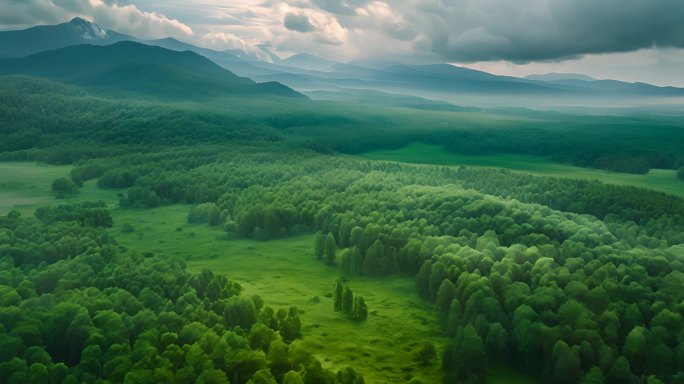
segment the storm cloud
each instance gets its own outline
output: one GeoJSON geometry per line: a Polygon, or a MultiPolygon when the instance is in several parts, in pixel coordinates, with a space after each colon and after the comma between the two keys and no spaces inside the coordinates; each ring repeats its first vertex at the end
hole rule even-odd
{"type": "Polygon", "coordinates": [[[625,52],[654,47],[684,47],[684,2],[673,0],[524,0],[512,1],[490,0],[458,0],[442,1],[423,0],[414,3],[405,17],[413,27],[422,33],[422,39],[418,47],[426,49],[447,60],[464,62],[498,60],[517,62],[566,59],[586,54],[599,53],[625,52]]]}
{"type": "Polygon", "coordinates": [[[303,32],[303,33],[312,31],[314,28],[306,15],[300,15],[293,13],[286,13],[284,20],[284,26],[288,29],[294,31],[303,32]]]}

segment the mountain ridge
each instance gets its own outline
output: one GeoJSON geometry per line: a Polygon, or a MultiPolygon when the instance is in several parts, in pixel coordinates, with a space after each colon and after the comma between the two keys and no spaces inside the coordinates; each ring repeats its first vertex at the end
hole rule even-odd
{"type": "Polygon", "coordinates": [[[248,78],[238,76],[208,59],[192,51],[180,52],[130,41],[121,41],[108,46],[88,45],[78,45],[46,51],[25,57],[0,60],[0,74],[11,75],[26,75],[39,77],[108,92],[153,96],[161,98],[197,98],[234,95],[304,97],[304,96],[281,84],[260,85],[248,78]],[[167,90],[170,94],[164,94],[167,90]]]}
{"type": "Polygon", "coordinates": [[[68,22],[55,25],[41,25],[21,30],[5,31],[0,32],[0,51],[9,57],[23,57],[44,51],[82,44],[103,45],[109,45],[121,41],[138,41],[135,37],[123,34],[110,30],[101,28],[96,24],[79,17],[75,17],[68,22]]]}

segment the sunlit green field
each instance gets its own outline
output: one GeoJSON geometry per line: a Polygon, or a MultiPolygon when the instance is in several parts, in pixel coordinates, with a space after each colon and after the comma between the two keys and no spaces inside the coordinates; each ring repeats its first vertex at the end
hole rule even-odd
{"type": "Polygon", "coordinates": [[[446,152],[441,146],[421,143],[413,143],[402,148],[394,150],[379,150],[360,154],[359,157],[372,160],[382,160],[421,164],[430,164],[456,166],[490,167],[503,168],[537,175],[569,178],[596,179],[608,183],[648,188],[684,197],[684,183],[676,178],[676,171],[654,169],[645,175],[626,174],[579,167],[555,163],[547,158],[539,156],[510,154],[482,155],[465,155],[446,152]]]}

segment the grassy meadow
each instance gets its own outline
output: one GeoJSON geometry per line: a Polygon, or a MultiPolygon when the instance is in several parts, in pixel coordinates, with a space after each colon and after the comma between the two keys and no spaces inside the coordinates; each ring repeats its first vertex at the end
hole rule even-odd
{"type": "Polygon", "coordinates": [[[86,182],[77,195],[57,200],[51,190],[52,182],[59,177],[68,177],[72,166],[48,165],[30,162],[0,162],[0,214],[5,214],[13,209],[18,211],[23,215],[32,215],[36,208],[40,206],[103,200],[111,207],[118,202],[117,194],[121,191],[109,190],[98,189],[94,180],[86,182]]]}
{"type": "Polygon", "coordinates": [[[37,206],[53,203],[54,197],[51,192],[51,184],[54,179],[61,176],[68,175],[71,166],[56,166],[25,162],[0,162],[0,213],[5,214],[13,208],[25,215],[32,214],[37,206]]]}
{"type": "Polygon", "coordinates": [[[629,185],[656,190],[684,197],[684,183],[676,178],[676,171],[670,170],[652,169],[649,173],[644,175],[620,173],[574,166],[556,163],[542,156],[510,154],[482,155],[466,155],[446,152],[441,146],[414,142],[404,147],[393,150],[377,150],[357,155],[364,159],[391,161],[406,163],[444,165],[449,166],[465,166],[495,168],[502,168],[542,176],[546,176],[581,179],[596,179],[608,183],[620,185],[629,185]]]}

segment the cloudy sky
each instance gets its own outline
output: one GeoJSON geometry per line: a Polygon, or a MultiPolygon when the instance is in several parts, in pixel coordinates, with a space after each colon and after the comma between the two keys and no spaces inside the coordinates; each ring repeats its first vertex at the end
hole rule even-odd
{"type": "Polygon", "coordinates": [[[521,75],[549,72],[581,72],[597,77],[684,86],[684,0],[198,0],[0,0],[0,29],[12,29],[63,22],[75,16],[85,17],[107,28],[145,38],[174,37],[203,46],[215,48],[247,48],[259,44],[267,44],[282,57],[295,53],[304,52],[342,61],[364,58],[410,62],[448,62],[501,74],[521,75]]]}

